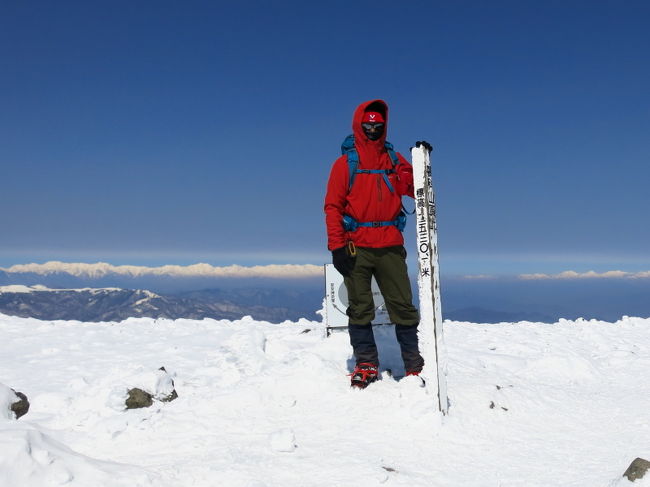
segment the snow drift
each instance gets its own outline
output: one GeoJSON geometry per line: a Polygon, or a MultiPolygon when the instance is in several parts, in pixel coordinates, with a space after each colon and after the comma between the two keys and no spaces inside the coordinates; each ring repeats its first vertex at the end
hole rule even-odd
{"type": "Polygon", "coordinates": [[[415,381],[396,379],[403,373],[392,328],[376,328],[382,364],[382,380],[363,391],[349,389],[347,375],[353,363],[346,333],[326,334],[323,324],[304,320],[275,325],[246,318],[234,321],[129,319],[118,323],[48,322],[0,315],[0,383],[26,393],[31,403],[30,413],[18,420],[0,415],[0,486],[68,485],[82,487],[161,486],[222,486],[235,487],[387,485],[402,486],[596,486],[650,485],[648,477],[631,484],[620,476],[635,457],[650,458],[650,385],[646,378],[650,365],[650,319],[624,318],[615,323],[579,320],[545,324],[523,322],[494,325],[446,322],[445,334],[448,356],[449,415],[443,419],[435,413],[434,398],[415,381]],[[124,390],[135,385],[164,388],[155,372],[163,365],[173,378],[179,398],[170,403],[155,402],[149,409],[124,410],[124,390]]]}

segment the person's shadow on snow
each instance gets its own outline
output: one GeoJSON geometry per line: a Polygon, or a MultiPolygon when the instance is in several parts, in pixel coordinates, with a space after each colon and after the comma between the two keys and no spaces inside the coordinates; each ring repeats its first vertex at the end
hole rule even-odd
{"type": "MultiPolygon", "coordinates": [[[[373,327],[373,332],[379,355],[379,372],[389,370],[394,377],[404,377],[405,371],[402,359],[399,345],[396,338],[394,325],[377,325],[373,327]]],[[[347,368],[351,374],[356,366],[356,361],[354,356],[350,356],[347,361],[347,368]]]]}

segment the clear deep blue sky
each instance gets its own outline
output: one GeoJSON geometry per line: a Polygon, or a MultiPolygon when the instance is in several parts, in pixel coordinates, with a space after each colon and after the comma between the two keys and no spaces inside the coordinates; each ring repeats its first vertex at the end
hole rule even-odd
{"type": "Polygon", "coordinates": [[[645,1],[445,2],[363,0],[316,2],[1,2],[0,11],[0,265],[51,260],[144,264],[209,262],[213,264],[322,263],[328,259],[322,205],[326,180],[357,103],[383,97],[391,107],[389,138],[405,155],[414,141],[425,138],[437,148],[433,155],[443,273],[555,272],[565,270],[647,270],[650,266],[650,196],[650,3],[645,1]]]}

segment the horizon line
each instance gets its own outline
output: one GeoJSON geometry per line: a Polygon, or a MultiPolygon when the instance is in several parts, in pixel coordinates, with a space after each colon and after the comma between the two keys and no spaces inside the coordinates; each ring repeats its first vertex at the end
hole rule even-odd
{"type": "MultiPolygon", "coordinates": [[[[104,262],[87,263],[76,262],[49,261],[44,263],[17,264],[6,268],[0,266],[0,271],[10,274],[28,274],[47,275],[61,273],[68,274],[73,276],[98,279],[110,275],[117,275],[134,278],[150,276],[167,276],[183,278],[260,278],[283,279],[299,279],[323,277],[323,266],[312,264],[273,264],[245,266],[236,264],[217,266],[205,263],[182,265],[170,264],[158,266],[116,265],[104,262]]],[[[618,270],[577,272],[569,269],[555,274],[539,273],[486,274],[446,276],[469,280],[488,280],[508,278],[514,278],[527,281],[542,280],[622,279],[650,279],[650,271],[639,271],[633,272],[618,270]]]]}

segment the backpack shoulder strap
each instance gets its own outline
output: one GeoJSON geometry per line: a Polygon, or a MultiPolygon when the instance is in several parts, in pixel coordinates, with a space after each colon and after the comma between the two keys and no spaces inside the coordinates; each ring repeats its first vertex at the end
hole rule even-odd
{"type": "Polygon", "coordinates": [[[393,144],[387,141],[385,143],[385,148],[387,151],[394,167],[398,165],[400,162],[398,157],[394,150],[393,144]]]}
{"type": "Polygon", "coordinates": [[[350,191],[354,182],[356,175],[359,162],[358,152],[357,151],[354,144],[354,135],[352,134],[346,137],[343,142],[341,146],[342,155],[347,155],[347,159],[349,172],[349,179],[348,192],[350,191]]]}
{"type": "MultiPolygon", "coordinates": [[[[354,135],[352,134],[345,138],[341,146],[342,155],[347,155],[347,159],[349,172],[349,179],[348,192],[351,191],[357,172],[358,174],[359,156],[354,144],[354,135]]],[[[393,146],[390,142],[385,142],[385,147],[393,164],[393,168],[400,163],[393,146]]],[[[385,181],[390,191],[393,192],[393,188],[388,179],[387,174],[388,170],[365,170],[361,172],[376,173],[382,173],[385,181]]]]}

